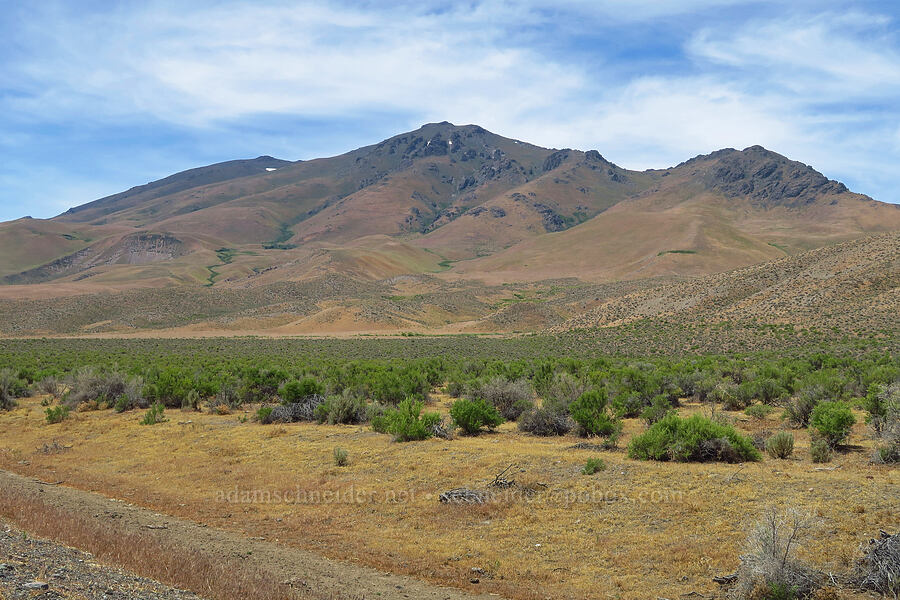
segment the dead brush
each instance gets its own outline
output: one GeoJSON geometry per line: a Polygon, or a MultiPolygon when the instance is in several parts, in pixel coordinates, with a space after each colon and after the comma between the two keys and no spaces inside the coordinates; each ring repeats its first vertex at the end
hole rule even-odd
{"type": "Polygon", "coordinates": [[[64,453],[73,447],[70,445],[63,445],[58,440],[54,440],[48,443],[44,443],[41,447],[37,449],[37,452],[46,455],[52,455],[64,453]]]}
{"type": "Polygon", "coordinates": [[[818,571],[795,558],[795,553],[813,528],[816,520],[793,509],[783,513],[772,507],[754,527],[747,539],[745,553],[740,557],[741,563],[736,575],[736,587],[731,591],[732,597],[742,600],[749,600],[762,594],[787,593],[797,598],[807,598],[821,586],[824,576],[818,571]]]}
{"type": "Polygon", "coordinates": [[[856,585],[861,589],[875,591],[886,597],[895,599],[900,598],[900,533],[891,535],[881,530],[879,539],[872,539],[863,550],[865,555],[857,564],[853,579],[856,585]]]}

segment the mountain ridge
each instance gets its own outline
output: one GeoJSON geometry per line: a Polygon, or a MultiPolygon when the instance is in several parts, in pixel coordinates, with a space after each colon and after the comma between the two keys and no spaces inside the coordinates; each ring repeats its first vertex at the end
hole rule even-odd
{"type": "Polygon", "coordinates": [[[545,148],[492,133],[482,127],[439,122],[331,157],[291,162],[266,156],[190,169],[72,209],[54,218],[0,222],[0,297],[32,296],[31,285],[52,296],[80,295],[130,289],[197,287],[237,290],[334,274],[372,282],[405,275],[425,275],[449,282],[470,281],[489,286],[567,278],[598,283],[665,277],[696,277],[720,273],[833,244],[900,229],[900,208],[853,192],[809,166],[758,146],[728,148],[696,156],[670,168],[633,171],[620,167],[595,150],[545,148]]]}

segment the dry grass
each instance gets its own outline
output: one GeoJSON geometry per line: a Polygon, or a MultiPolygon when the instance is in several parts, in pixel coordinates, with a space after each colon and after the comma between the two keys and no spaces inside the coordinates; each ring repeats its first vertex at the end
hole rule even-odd
{"type": "MultiPolygon", "coordinates": [[[[0,415],[0,463],[4,468],[125,499],[159,511],[291,545],[440,583],[523,599],[552,597],[621,598],[674,597],[694,591],[708,595],[717,589],[711,576],[734,572],[748,529],[767,506],[794,507],[819,516],[823,528],[813,533],[800,558],[825,571],[845,572],[853,565],[861,541],[881,529],[895,529],[900,522],[900,488],[897,470],[869,463],[871,442],[858,424],[850,441],[860,448],[836,456],[828,471],[816,471],[808,456],[809,437],[798,431],[792,458],[744,465],[643,463],[627,459],[622,451],[572,450],[575,437],[541,439],[519,433],[511,423],[483,436],[400,444],[360,426],[283,425],[284,434],[272,436],[272,427],[237,422],[241,415],[192,415],[192,423],[167,422],[151,428],[138,426],[138,413],[82,412],[50,431],[35,400],[25,400],[17,410],[0,415]],[[526,483],[548,485],[534,496],[503,496],[481,507],[440,505],[439,493],[460,486],[482,487],[511,462],[525,471],[509,475],[526,483]],[[589,456],[601,456],[609,468],[589,478],[578,473],[589,456]],[[73,448],[63,455],[47,455],[34,450],[53,437],[73,448]],[[346,468],[333,466],[333,447],[344,447],[355,459],[346,468]],[[485,570],[478,584],[470,584],[473,567],[485,570]],[[230,502],[254,491],[258,502],[230,502]],[[304,501],[276,502],[274,496],[286,494],[304,501]]],[[[764,421],[740,420],[737,425],[747,433],[780,427],[775,416],[764,421]]],[[[634,419],[625,423],[625,442],[644,427],[634,419]]],[[[445,412],[450,399],[438,395],[438,409],[445,412]]]]}
{"type": "Polygon", "coordinates": [[[126,568],[147,577],[185,589],[189,589],[210,599],[230,600],[234,598],[245,598],[251,600],[289,599],[296,597],[255,567],[232,559],[211,556],[204,553],[165,542],[153,535],[126,531],[112,522],[99,520],[84,514],[74,514],[48,504],[35,494],[12,494],[0,487],[0,515],[14,522],[34,535],[48,537],[74,547],[88,551],[105,563],[126,568]]]}

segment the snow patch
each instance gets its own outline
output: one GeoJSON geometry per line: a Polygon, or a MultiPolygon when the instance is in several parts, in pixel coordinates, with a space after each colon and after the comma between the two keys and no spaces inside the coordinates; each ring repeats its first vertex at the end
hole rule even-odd
{"type": "Polygon", "coordinates": [[[269,168],[264,169],[268,172],[276,171],[278,169],[276,168],[269,167],[269,168]]]}

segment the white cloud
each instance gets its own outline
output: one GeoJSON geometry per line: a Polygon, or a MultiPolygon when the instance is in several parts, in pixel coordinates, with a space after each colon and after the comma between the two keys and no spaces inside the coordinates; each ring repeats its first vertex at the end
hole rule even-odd
{"type": "MultiPolygon", "coordinates": [[[[364,118],[376,114],[404,115],[411,128],[428,120],[479,124],[498,133],[548,146],[595,148],[612,160],[630,168],[664,167],[721,147],[761,144],[811,164],[831,176],[873,183],[866,191],[888,201],[889,176],[900,155],[900,129],[891,108],[873,113],[861,104],[894,106],[900,91],[900,54],[887,17],[859,12],[776,15],[743,22],[723,21],[692,34],[688,23],[683,57],[664,57],[676,66],[625,76],[620,65],[598,51],[585,62],[568,62],[564,51],[549,54],[554,28],[590,31],[592,24],[620,23],[625,36],[633,23],[755,3],[777,11],[778,2],[739,0],[689,0],[682,2],[607,0],[548,3],[490,0],[472,5],[432,6],[412,2],[365,9],[341,4],[249,3],[170,5],[159,3],[75,16],[65,5],[29,4],[16,36],[27,52],[0,67],[0,75],[28,93],[0,101],[18,120],[92,121],[103,124],[155,119],[203,134],[205,129],[234,125],[259,114],[314,119],[364,118]]],[[[295,140],[298,157],[310,157],[301,140],[295,140]]]]}
{"type": "Polygon", "coordinates": [[[826,94],[829,101],[858,97],[882,97],[896,94],[900,85],[900,55],[894,48],[896,42],[887,26],[891,22],[884,16],[853,12],[842,14],[825,14],[807,17],[749,23],[737,31],[703,30],[696,35],[687,48],[697,58],[743,70],[751,70],[762,76],[764,85],[778,84],[804,96],[826,94]]]}

